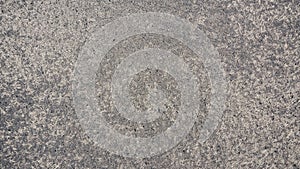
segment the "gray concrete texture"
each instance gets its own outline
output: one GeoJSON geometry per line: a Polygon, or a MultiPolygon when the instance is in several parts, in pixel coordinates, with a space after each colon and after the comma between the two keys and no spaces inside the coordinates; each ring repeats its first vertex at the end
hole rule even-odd
{"type": "Polygon", "coordinates": [[[121,168],[166,168],[170,169],[219,168],[265,168],[300,169],[300,2],[296,0],[249,1],[217,0],[190,1],[186,0],[170,1],[153,0],[129,1],[125,0],[55,1],[0,0],[0,169],[19,168],[121,168]],[[134,23],[131,16],[140,16],[150,12],[163,20],[150,18],[134,23]],[[182,59],[194,76],[179,76],[181,71],[186,71],[182,59]],[[151,49],[160,49],[171,52],[169,57],[156,53],[151,49]],[[191,88],[185,87],[196,82],[195,99],[191,88]],[[161,62],[147,58],[154,54],[161,62]],[[132,22],[135,27],[121,27],[132,22]],[[127,17],[129,22],[117,22],[127,17]],[[188,26],[179,24],[187,22],[194,26],[188,26]],[[121,29],[110,27],[115,23],[121,29]],[[148,53],[143,53],[135,53],[148,49],[148,53]],[[119,134],[106,134],[108,130],[119,134]],[[117,136],[118,139],[104,140],[117,136]],[[191,109],[184,112],[184,106],[191,109]],[[129,77],[130,71],[135,73],[129,77]],[[161,135],[166,137],[155,137],[161,135]]]}

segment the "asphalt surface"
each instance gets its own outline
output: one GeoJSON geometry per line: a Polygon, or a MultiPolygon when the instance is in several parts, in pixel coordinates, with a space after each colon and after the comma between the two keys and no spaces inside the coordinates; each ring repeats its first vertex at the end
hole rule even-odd
{"type": "Polygon", "coordinates": [[[0,155],[0,169],[21,168],[126,168],[188,168],[267,168],[300,169],[300,2],[296,0],[266,1],[197,0],[167,1],[154,0],[136,1],[118,0],[64,1],[26,1],[0,0],[0,155]],[[209,136],[200,143],[201,131],[209,114],[209,105],[212,98],[213,85],[209,83],[210,77],[203,61],[187,46],[177,39],[158,34],[145,33],[132,36],[119,42],[111,48],[100,63],[96,73],[96,84],[97,102],[110,128],[125,136],[137,138],[148,138],[164,132],[175,123],[176,119],[180,116],[179,108],[183,103],[179,100],[183,95],[179,89],[180,83],[168,72],[149,68],[136,74],[132,78],[128,87],[130,99],[136,109],[146,111],[150,107],[155,120],[147,123],[139,123],[129,119],[123,114],[118,113],[113,104],[113,97],[110,93],[114,70],[128,55],[146,47],[166,49],[183,58],[191,67],[197,79],[201,99],[199,103],[199,114],[188,134],[173,147],[155,155],[141,158],[121,155],[97,144],[92,136],[88,134],[77,113],[74,95],[74,86],[75,70],[85,46],[101,27],[121,17],[144,12],[167,13],[188,21],[203,31],[218,54],[218,58],[224,71],[227,84],[227,97],[221,101],[226,105],[219,122],[209,136]]]}

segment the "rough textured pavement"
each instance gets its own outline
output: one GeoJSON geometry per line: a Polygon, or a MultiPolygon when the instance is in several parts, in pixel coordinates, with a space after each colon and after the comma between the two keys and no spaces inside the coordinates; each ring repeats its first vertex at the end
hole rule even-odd
{"type": "MultiPolygon", "coordinates": [[[[165,1],[156,0],[132,1],[122,0],[60,1],[48,0],[42,1],[14,0],[0,0],[0,147],[0,169],[23,168],[172,168],[265,168],[300,169],[300,163],[300,2],[296,0],[249,1],[213,0],[199,1],[195,0],[165,1]],[[207,36],[219,54],[225,72],[228,85],[228,94],[225,110],[222,119],[214,133],[203,143],[197,143],[197,128],[194,128],[188,136],[174,148],[162,154],[148,158],[131,158],[119,156],[97,146],[85,132],[76,115],[73,103],[72,86],[73,72],[80,50],[92,33],[100,27],[120,17],[143,12],[159,12],[168,13],[185,19],[198,26],[207,36]]],[[[176,82],[168,73],[152,70],[145,70],[134,77],[130,87],[133,105],[142,110],[147,109],[147,85],[152,89],[155,83],[164,84],[161,89],[169,96],[172,103],[177,104],[180,91],[176,91],[176,82]]],[[[157,121],[157,125],[151,124],[144,126],[129,121],[113,113],[105,115],[111,126],[120,133],[137,137],[150,137],[165,130],[172,125],[172,118],[176,118],[176,105],[165,110],[167,115],[157,121]]],[[[173,39],[153,34],[146,34],[131,37],[120,43],[109,52],[107,59],[120,56],[134,48],[147,45],[157,47],[175,43],[177,54],[185,54],[193,58],[190,52],[173,39]]],[[[99,95],[99,103],[110,102],[110,98],[100,97],[106,87],[104,82],[111,80],[102,74],[111,71],[113,65],[109,61],[97,71],[97,91],[99,95]]],[[[204,78],[201,90],[205,94],[202,102],[204,107],[209,103],[209,84],[205,83],[207,77],[199,62],[199,77],[204,78]]],[[[203,107],[204,117],[206,109],[203,107]]]]}

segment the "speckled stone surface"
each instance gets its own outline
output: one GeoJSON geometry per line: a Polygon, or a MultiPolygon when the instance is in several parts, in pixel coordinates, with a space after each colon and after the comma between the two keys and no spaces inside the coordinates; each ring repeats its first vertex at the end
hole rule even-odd
{"type": "MultiPolygon", "coordinates": [[[[248,1],[212,0],[196,1],[198,0],[166,1],[155,0],[135,1],[120,0],[62,1],[47,0],[43,1],[24,1],[0,0],[0,151],[0,168],[124,168],[282,168],[300,169],[300,2],[296,0],[248,1]],[[219,53],[226,73],[229,93],[226,103],[226,110],[217,129],[211,137],[202,144],[198,144],[195,136],[197,132],[193,130],[188,137],[173,149],[161,155],[142,159],[128,158],[113,154],[96,146],[82,129],[74,110],[71,80],[80,49],[94,30],[119,17],[140,12],[165,12],[186,19],[203,30],[219,53]]],[[[163,119],[158,120],[160,125],[149,132],[150,125],[143,129],[137,124],[132,124],[112,115],[111,125],[121,133],[142,137],[149,136],[166,129],[172,123],[164,123],[163,119]]],[[[145,90],[139,91],[137,85],[139,81],[152,81],[155,76],[146,71],[137,76],[132,84],[132,98],[141,96],[141,100],[132,100],[137,105],[141,105],[145,90]]],[[[162,38],[155,35],[145,35],[154,44],[162,38]]],[[[129,43],[139,41],[144,44],[142,35],[128,39],[129,43]]],[[[169,76],[162,73],[157,75],[165,77],[161,81],[175,81],[169,76]]],[[[168,119],[176,118],[176,114],[166,114],[168,119]]],[[[99,75],[97,81],[110,80],[99,75]]],[[[176,93],[169,98],[176,103],[176,93]]],[[[127,49],[114,47],[115,52],[127,49]]],[[[170,86],[175,88],[177,83],[173,82],[170,86]]],[[[99,69],[98,74],[108,71],[99,69]]],[[[101,85],[96,89],[101,93],[101,85]]],[[[204,85],[203,90],[210,88],[204,85]]],[[[207,103],[207,99],[203,99],[203,103],[207,103]]],[[[176,109],[175,105],[169,109],[176,109]]],[[[112,51],[111,55],[117,54],[112,51]]]]}

